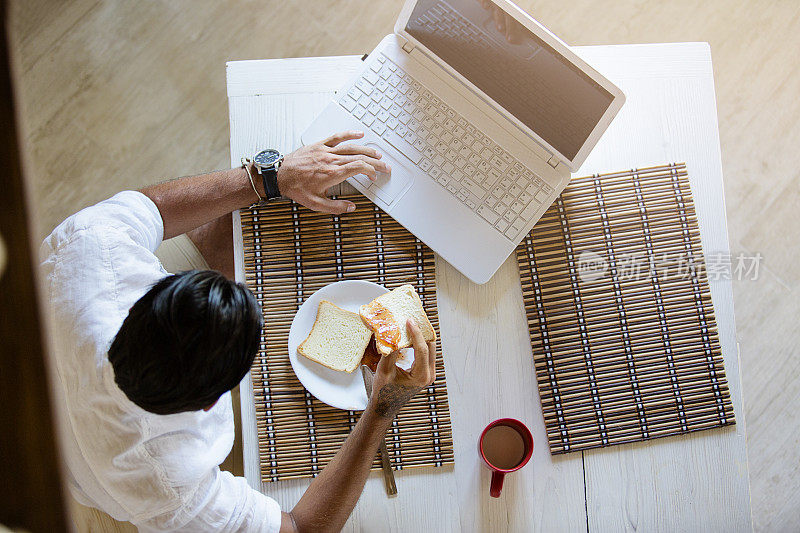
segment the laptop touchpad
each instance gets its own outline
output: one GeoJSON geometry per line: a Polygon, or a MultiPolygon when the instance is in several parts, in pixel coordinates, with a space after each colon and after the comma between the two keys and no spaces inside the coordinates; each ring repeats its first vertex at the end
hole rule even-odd
{"type": "Polygon", "coordinates": [[[373,193],[387,204],[390,204],[399,198],[410,186],[413,180],[413,175],[409,169],[405,156],[399,155],[395,156],[391,148],[368,142],[364,145],[373,147],[383,154],[382,160],[388,163],[392,170],[390,174],[378,172],[376,180],[368,190],[373,193]]]}

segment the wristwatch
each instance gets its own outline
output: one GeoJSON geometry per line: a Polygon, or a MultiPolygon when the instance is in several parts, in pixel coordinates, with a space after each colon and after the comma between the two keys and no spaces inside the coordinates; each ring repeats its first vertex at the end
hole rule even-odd
{"type": "Polygon", "coordinates": [[[282,197],[278,186],[277,175],[280,166],[284,159],[284,155],[279,151],[275,149],[266,149],[254,156],[253,161],[256,170],[261,175],[266,197],[267,200],[282,197]]]}

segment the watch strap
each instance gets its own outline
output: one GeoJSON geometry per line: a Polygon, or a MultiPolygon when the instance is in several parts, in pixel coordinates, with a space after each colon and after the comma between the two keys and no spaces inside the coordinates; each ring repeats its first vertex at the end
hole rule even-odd
{"type": "Polygon", "coordinates": [[[278,163],[271,168],[260,170],[264,187],[266,199],[269,200],[281,197],[281,194],[278,185],[277,176],[279,165],[278,163]]]}

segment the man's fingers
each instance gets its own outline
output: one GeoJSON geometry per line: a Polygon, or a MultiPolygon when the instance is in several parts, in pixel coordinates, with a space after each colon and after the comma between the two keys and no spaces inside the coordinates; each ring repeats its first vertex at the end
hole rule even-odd
{"type": "Polygon", "coordinates": [[[395,364],[400,353],[399,351],[396,351],[381,357],[378,363],[377,372],[386,374],[390,372],[395,364]]]}
{"type": "Polygon", "coordinates": [[[332,175],[330,181],[325,187],[330,187],[339,183],[350,177],[360,174],[364,174],[374,181],[377,177],[377,171],[372,165],[360,160],[355,160],[340,166],[339,170],[332,175]]]}
{"type": "Polygon", "coordinates": [[[346,213],[353,212],[356,208],[355,204],[351,202],[343,200],[335,200],[324,197],[320,197],[310,206],[316,211],[338,215],[346,213]]]}
{"type": "Polygon", "coordinates": [[[361,145],[350,143],[340,144],[332,148],[329,152],[340,155],[365,155],[379,160],[383,155],[376,149],[361,145]]]}
{"type": "Polygon", "coordinates": [[[418,326],[410,319],[407,322],[407,330],[411,338],[414,351],[414,361],[410,370],[411,374],[416,376],[420,370],[424,371],[428,371],[429,367],[429,358],[428,347],[418,326]]]}
{"type": "Polygon", "coordinates": [[[436,371],[436,340],[427,342],[428,348],[429,362],[432,379],[435,379],[436,371]]]}
{"type": "Polygon", "coordinates": [[[373,167],[377,171],[387,173],[391,172],[391,168],[387,163],[375,158],[363,155],[347,155],[341,157],[342,162],[345,163],[353,161],[362,161],[368,164],[373,167]]]}
{"type": "Polygon", "coordinates": [[[351,130],[351,131],[340,132],[332,135],[323,141],[322,142],[325,146],[333,147],[345,141],[357,139],[363,137],[364,133],[360,131],[351,130]]]}

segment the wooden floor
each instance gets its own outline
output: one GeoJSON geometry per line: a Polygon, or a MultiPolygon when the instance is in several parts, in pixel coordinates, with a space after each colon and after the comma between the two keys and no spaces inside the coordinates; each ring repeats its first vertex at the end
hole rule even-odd
{"type": "MultiPolygon", "coordinates": [[[[391,30],[402,1],[279,1],[157,0],[137,3],[126,0],[11,0],[11,30],[17,69],[20,110],[29,157],[30,193],[35,205],[37,235],[44,237],[64,216],[117,192],[172,177],[225,167],[229,158],[225,71],[226,60],[365,53],[391,30]]],[[[800,224],[800,68],[800,3],[795,0],[672,0],[574,0],[570,2],[519,0],[519,4],[570,44],[589,44],[709,41],[714,61],[731,247],[733,254],[762,255],[757,280],[734,280],[734,286],[746,412],[754,526],[757,531],[796,531],[800,529],[800,376],[800,325],[800,255],[796,240],[800,224]]],[[[81,530],[103,530],[101,523],[82,517],[81,530]]]]}

